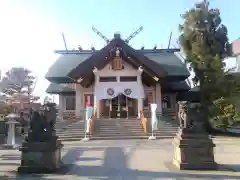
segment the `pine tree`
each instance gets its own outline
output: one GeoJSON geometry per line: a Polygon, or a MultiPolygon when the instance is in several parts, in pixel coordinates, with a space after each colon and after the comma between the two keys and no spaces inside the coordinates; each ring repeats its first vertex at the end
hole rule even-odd
{"type": "Polygon", "coordinates": [[[225,71],[225,63],[223,62],[224,58],[228,57],[230,52],[230,46],[228,40],[228,32],[226,27],[222,23],[219,9],[210,9],[208,2],[204,1],[195,5],[195,7],[190,9],[182,15],[183,20],[183,24],[180,25],[180,30],[181,34],[179,40],[181,46],[186,56],[186,61],[188,62],[195,73],[195,77],[193,79],[194,83],[199,84],[200,94],[200,103],[205,107],[204,113],[206,116],[205,120],[214,119],[228,120],[235,118],[236,114],[234,104],[231,100],[230,96],[239,92],[236,87],[236,83],[234,77],[230,75],[228,71],[225,71]]]}

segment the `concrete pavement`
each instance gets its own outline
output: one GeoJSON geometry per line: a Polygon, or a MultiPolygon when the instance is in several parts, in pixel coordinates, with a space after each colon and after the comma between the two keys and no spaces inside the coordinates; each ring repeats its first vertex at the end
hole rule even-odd
{"type": "Polygon", "coordinates": [[[181,171],[173,170],[168,166],[172,159],[172,140],[167,139],[153,141],[143,140],[92,141],[86,142],[66,142],[63,151],[63,160],[66,165],[67,163],[70,171],[52,175],[33,175],[17,176],[15,172],[20,163],[20,152],[16,150],[0,150],[0,179],[17,179],[32,180],[36,179],[45,180],[51,179],[53,180],[70,179],[93,180],[103,180],[107,179],[112,180],[147,180],[170,179],[206,179],[240,179],[240,151],[239,140],[237,139],[229,141],[225,140],[215,140],[216,145],[215,152],[216,161],[223,167],[221,171],[181,171]]]}

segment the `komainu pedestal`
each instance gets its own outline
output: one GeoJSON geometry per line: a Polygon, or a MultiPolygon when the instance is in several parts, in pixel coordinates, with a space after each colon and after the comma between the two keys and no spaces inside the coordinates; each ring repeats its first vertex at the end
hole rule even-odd
{"type": "Polygon", "coordinates": [[[20,173],[53,173],[57,172],[60,168],[62,164],[61,159],[61,150],[63,146],[61,142],[56,135],[54,126],[56,121],[56,107],[51,104],[46,104],[40,112],[36,111],[31,114],[30,127],[28,135],[22,144],[20,149],[21,153],[21,164],[17,171],[20,173]]]}
{"type": "Polygon", "coordinates": [[[52,141],[46,142],[34,142],[28,143],[30,142],[24,142],[21,147],[20,150],[22,152],[21,157],[21,164],[19,168],[18,166],[18,172],[21,173],[55,173],[60,168],[62,164],[61,159],[61,150],[63,146],[59,140],[52,141]]]}
{"type": "Polygon", "coordinates": [[[215,145],[213,143],[211,137],[210,139],[207,133],[199,133],[190,129],[185,129],[179,128],[179,130],[174,139],[173,146],[174,144],[174,154],[173,163],[178,169],[183,170],[212,170],[217,169],[217,165],[214,159],[214,149],[215,145]]]}

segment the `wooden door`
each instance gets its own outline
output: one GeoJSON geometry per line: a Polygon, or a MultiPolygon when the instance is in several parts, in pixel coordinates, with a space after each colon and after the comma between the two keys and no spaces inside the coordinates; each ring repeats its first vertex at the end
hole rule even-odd
{"type": "Polygon", "coordinates": [[[111,104],[112,108],[110,113],[110,117],[113,118],[117,118],[118,110],[118,96],[112,99],[111,100],[111,104]]]}
{"type": "Polygon", "coordinates": [[[127,117],[127,113],[126,106],[127,108],[126,99],[127,97],[125,95],[121,94],[120,96],[119,94],[119,102],[120,110],[119,108],[120,118],[126,118],[127,117]]]}

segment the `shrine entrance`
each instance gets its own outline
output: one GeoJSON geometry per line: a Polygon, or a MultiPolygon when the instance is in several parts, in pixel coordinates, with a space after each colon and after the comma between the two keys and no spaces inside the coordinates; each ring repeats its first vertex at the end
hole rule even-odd
{"type": "Polygon", "coordinates": [[[104,106],[102,114],[104,117],[115,118],[123,118],[136,117],[137,115],[137,100],[128,97],[123,94],[119,94],[119,95],[111,99],[107,99],[103,100],[104,102],[104,106]]]}

